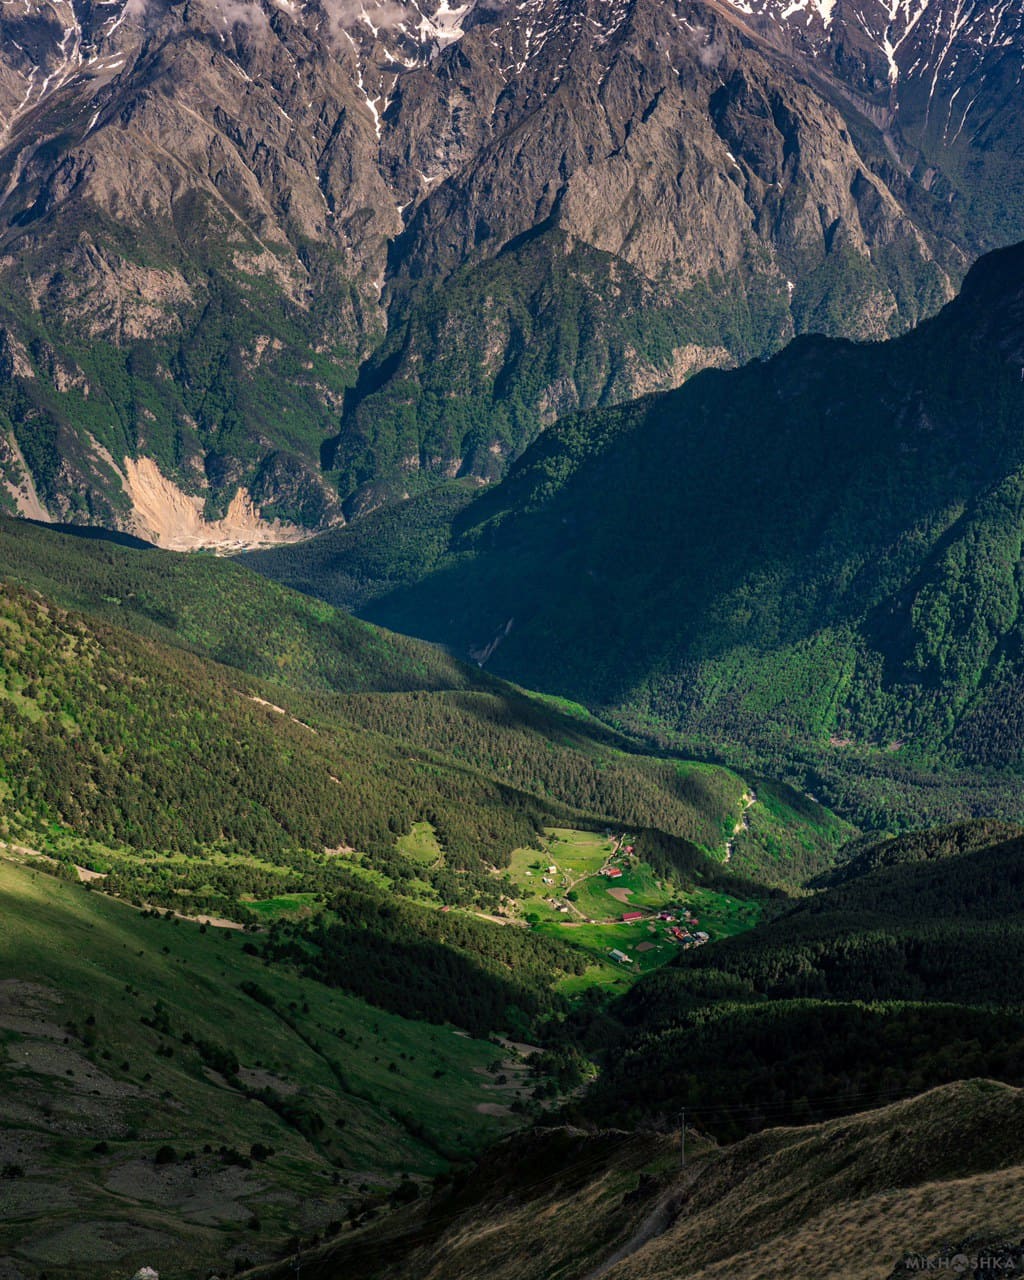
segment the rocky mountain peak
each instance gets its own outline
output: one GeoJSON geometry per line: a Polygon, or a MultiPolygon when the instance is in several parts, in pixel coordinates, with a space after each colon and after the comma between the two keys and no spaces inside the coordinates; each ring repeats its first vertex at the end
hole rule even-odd
{"type": "Polygon", "coordinates": [[[1024,69],[1024,9],[1010,2],[992,4],[981,0],[866,0],[866,4],[844,0],[724,0],[754,34],[809,60],[812,73],[826,77],[856,97],[854,103],[888,126],[898,122],[925,131],[932,129],[944,145],[952,146],[966,133],[986,127],[988,105],[1010,75],[1017,80],[1024,69]]]}

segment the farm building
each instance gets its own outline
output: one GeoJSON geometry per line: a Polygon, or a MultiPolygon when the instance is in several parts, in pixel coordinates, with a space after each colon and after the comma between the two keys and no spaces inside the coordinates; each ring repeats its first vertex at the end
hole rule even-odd
{"type": "Polygon", "coordinates": [[[629,923],[643,919],[643,912],[639,911],[630,911],[622,914],[621,919],[622,922],[629,923]]]}
{"type": "Polygon", "coordinates": [[[612,949],[609,954],[614,959],[618,962],[628,964],[632,963],[632,959],[625,953],[618,949],[612,949]]]}

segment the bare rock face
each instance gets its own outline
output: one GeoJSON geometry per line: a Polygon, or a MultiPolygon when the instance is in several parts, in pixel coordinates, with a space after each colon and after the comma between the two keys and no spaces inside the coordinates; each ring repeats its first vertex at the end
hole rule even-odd
{"type": "Polygon", "coordinates": [[[944,202],[960,206],[980,243],[1020,240],[1024,178],[1013,158],[1013,137],[1019,137],[1022,106],[1018,88],[1024,50],[1024,14],[1019,4],[990,4],[975,0],[896,0],[892,4],[873,0],[724,0],[754,36],[798,61],[809,80],[834,95],[842,108],[850,108],[876,126],[895,163],[920,186],[944,202]]]}
{"type": "Polygon", "coordinates": [[[316,0],[30,0],[0,9],[0,429],[5,501],[59,518],[140,528],[124,461],[147,458],[216,525],[242,490],[255,515],[281,527],[323,528],[388,497],[410,471],[493,480],[543,426],[565,413],[676,385],[694,371],[763,355],[805,329],[871,339],[897,332],[938,307],[978,250],[1024,232],[1024,196],[1013,158],[1022,52],[1021,13],[928,0],[888,7],[768,0],[525,0],[521,3],[316,0]]]}
{"type": "MultiPolygon", "coordinates": [[[[861,253],[881,237],[915,239],[894,196],[866,168],[838,112],[809,89],[790,81],[779,84],[779,71],[713,11],[657,3],[568,5],[546,0],[529,4],[531,40],[522,45],[522,18],[504,32],[508,43],[496,60],[512,62],[518,78],[494,104],[475,92],[459,107],[430,69],[408,77],[396,102],[396,124],[404,120],[405,102],[429,75],[433,112],[424,133],[436,138],[456,116],[461,133],[478,144],[411,220],[404,270],[421,278],[446,263],[460,265],[548,222],[593,248],[619,258],[648,279],[684,286],[718,268],[733,268],[752,241],[766,242],[773,256],[797,267],[801,255],[823,256],[823,232],[837,222],[861,253]]],[[[465,37],[458,51],[474,89],[495,59],[495,33],[481,27],[465,37]]]]}

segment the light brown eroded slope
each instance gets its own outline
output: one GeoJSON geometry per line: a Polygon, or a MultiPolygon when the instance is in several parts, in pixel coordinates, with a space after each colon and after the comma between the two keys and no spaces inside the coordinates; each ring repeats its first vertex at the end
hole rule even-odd
{"type": "Polygon", "coordinates": [[[190,496],[160,472],[155,462],[147,457],[136,460],[125,458],[124,463],[124,488],[133,505],[135,529],[139,535],[165,549],[182,551],[203,548],[232,551],[301,540],[309,532],[277,521],[267,522],[258,515],[248,490],[240,486],[222,519],[210,522],[203,517],[203,498],[190,496]]]}

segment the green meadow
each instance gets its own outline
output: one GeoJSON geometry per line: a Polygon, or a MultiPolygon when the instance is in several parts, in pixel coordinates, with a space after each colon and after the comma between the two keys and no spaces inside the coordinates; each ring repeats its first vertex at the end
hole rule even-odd
{"type": "Polygon", "coordinates": [[[573,995],[595,985],[610,989],[627,987],[640,975],[665,964],[680,952],[680,945],[669,937],[669,923],[655,919],[658,911],[688,909],[699,922],[692,927],[707,932],[712,939],[738,934],[753,926],[760,916],[760,905],[707,888],[682,886],[657,874],[652,867],[625,851],[634,843],[629,832],[612,833],[550,827],[541,838],[541,850],[520,848],[512,854],[510,875],[517,888],[520,914],[538,931],[585,950],[595,961],[583,974],[564,977],[557,986],[564,995],[573,995]],[[646,913],[641,921],[622,922],[622,915],[637,910],[646,913]],[[612,864],[623,873],[613,879],[599,873],[612,864]],[[628,955],[628,963],[611,957],[613,949],[628,955]]]}
{"type": "MultiPolygon", "coordinates": [[[[144,1260],[160,1269],[186,1244],[191,1254],[218,1267],[243,1247],[247,1257],[270,1256],[299,1225],[312,1232],[344,1219],[354,1199],[395,1188],[400,1174],[432,1176],[475,1153],[516,1124],[509,1105],[527,1094],[520,1071],[494,1069],[503,1050],[445,1026],[409,1021],[250,954],[244,932],[146,913],[28,863],[4,857],[0,866],[0,1161],[19,1175],[0,1184],[4,1201],[0,1253],[95,1280],[128,1274],[144,1260]],[[128,1253],[108,1256],[114,1236],[129,1243],[128,1253]],[[91,1236],[76,1229],[85,1220],[102,1225],[91,1236]]],[[[279,912],[310,895],[293,895],[259,907],[279,912]]]]}

